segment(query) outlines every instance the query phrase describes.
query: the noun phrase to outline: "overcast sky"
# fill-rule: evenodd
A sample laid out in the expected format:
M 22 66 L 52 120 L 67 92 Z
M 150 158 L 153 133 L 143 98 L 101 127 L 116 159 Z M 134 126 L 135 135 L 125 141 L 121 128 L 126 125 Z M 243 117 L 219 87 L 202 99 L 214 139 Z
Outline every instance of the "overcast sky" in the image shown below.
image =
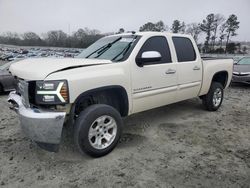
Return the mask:
M 97 29 L 103 32 L 110 32 L 117 31 L 121 27 L 129 31 L 133 30 L 138 31 L 139 27 L 148 21 L 155 22 L 161 20 L 170 27 L 174 19 L 178 19 L 187 23 L 196 22 L 200 22 L 210 13 L 219 13 L 227 17 L 231 14 L 236 14 L 240 22 L 240 28 L 238 31 L 238 35 L 234 40 L 250 41 L 250 0 L 163 0 L 154 0 L 150 1 L 144 0 L 127 0 L 123 1 L 115 0 L 0 0 L 0 33 L 11 31 L 21 33 L 28 31 L 33 31 L 39 34 L 43 33 L 49 30 L 60 29 L 68 33 L 76 30 L 79 28 L 87 27 L 93 29 Z

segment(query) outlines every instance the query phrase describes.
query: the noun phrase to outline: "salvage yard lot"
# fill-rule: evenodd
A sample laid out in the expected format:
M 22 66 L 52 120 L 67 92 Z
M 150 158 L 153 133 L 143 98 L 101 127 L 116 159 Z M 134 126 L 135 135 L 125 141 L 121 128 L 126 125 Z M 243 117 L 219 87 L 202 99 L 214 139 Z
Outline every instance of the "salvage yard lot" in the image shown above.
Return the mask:
M 223 106 L 216 112 L 208 112 L 204 110 L 199 99 L 194 99 L 175 104 L 141 113 L 125 119 L 124 134 L 117 148 L 107 156 L 96 159 L 80 155 L 73 146 L 71 128 L 65 127 L 63 135 L 63 141 L 59 153 L 50 153 L 42 150 L 23 135 L 20 129 L 17 115 L 8 109 L 7 95 L 0 95 L 0 187 L 135 187 L 244 187 L 250 187 L 250 86 L 235 85 L 226 90 Z

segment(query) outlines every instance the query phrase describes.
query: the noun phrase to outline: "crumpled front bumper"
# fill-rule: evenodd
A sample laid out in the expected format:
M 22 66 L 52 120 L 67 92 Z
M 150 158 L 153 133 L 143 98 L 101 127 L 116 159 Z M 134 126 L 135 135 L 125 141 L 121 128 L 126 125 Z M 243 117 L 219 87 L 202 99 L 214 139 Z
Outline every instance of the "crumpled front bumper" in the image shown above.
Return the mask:
M 10 109 L 14 110 L 19 116 L 21 127 L 24 133 L 32 140 L 38 143 L 42 148 L 51 151 L 57 150 L 55 149 L 51 149 L 51 146 L 55 146 L 60 144 L 63 126 L 65 119 L 66 113 L 64 112 L 54 112 L 46 111 L 35 108 L 28 108 L 24 106 L 21 96 L 12 91 L 9 95 L 8 101 L 10 105 Z

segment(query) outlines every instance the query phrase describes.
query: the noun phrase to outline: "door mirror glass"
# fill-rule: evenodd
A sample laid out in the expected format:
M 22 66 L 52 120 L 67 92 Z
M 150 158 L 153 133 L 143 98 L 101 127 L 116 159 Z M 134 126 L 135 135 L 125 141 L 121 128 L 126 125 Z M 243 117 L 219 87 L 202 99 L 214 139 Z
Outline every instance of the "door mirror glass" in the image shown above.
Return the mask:
M 162 57 L 160 53 L 157 51 L 145 51 L 147 52 L 143 52 L 140 58 L 137 58 L 136 61 L 137 65 L 141 67 L 145 64 L 143 63 L 155 62 L 160 61 Z

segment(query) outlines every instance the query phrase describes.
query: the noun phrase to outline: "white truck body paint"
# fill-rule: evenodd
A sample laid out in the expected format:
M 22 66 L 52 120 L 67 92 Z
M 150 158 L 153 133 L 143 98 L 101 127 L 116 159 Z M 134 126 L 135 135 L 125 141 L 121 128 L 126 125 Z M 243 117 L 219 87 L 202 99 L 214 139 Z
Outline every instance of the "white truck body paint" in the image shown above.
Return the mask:
M 124 88 L 127 92 L 129 105 L 129 113 L 128 115 L 173 103 L 184 100 L 204 95 L 208 92 L 214 75 L 219 72 L 224 71 L 228 74 L 226 88 L 230 83 L 232 76 L 233 60 L 228 59 L 214 60 L 202 60 L 200 54 L 193 38 L 189 35 L 154 32 L 136 33 L 141 38 L 136 45 L 127 60 L 120 62 L 113 62 L 109 60 L 72 58 L 58 59 L 49 59 L 45 58 L 35 59 L 29 59 L 21 61 L 12 65 L 10 70 L 13 75 L 26 80 L 67 80 L 69 87 L 70 104 L 74 103 L 78 96 L 87 91 L 97 88 L 116 85 Z M 167 39 L 171 54 L 172 59 L 172 63 L 150 65 L 139 67 L 135 61 L 137 54 L 147 39 L 156 36 L 163 36 Z M 195 61 L 180 63 L 177 61 L 177 57 L 174 45 L 172 39 L 173 36 L 185 37 L 191 40 L 195 50 L 197 57 Z M 167 71 L 174 71 L 174 74 L 166 74 Z M 69 67 L 76 67 L 78 68 L 66 69 Z

